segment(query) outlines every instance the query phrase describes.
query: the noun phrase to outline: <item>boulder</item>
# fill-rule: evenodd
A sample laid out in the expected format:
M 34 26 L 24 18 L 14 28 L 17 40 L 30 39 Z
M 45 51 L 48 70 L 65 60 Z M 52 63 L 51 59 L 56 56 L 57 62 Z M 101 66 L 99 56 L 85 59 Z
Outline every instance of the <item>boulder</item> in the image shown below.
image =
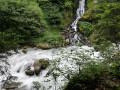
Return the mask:
M 29 76 L 33 76 L 34 75 L 34 71 L 30 70 L 26 70 L 25 73 L 25 74 Z
M 47 60 L 42 59 L 41 61 L 40 59 L 40 63 L 43 65 L 41 65 L 41 69 L 46 69 L 48 67 L 49 63 L 49 61 Z
M 19 73 L 21 69 L 21 66 L 17 69 L 17 73 Z
M 38 75 L 39 75 L 39 74 L 41 71 L 41 65 L 42 65 L 39 60 L 37 61 L 35 61 L 33 67 L 34 65 L 35 74 Z
M 19 87 L 21 83 L 19 82 L 13 82 L 3 87 L 7 90 L 9 90 L 13 89 L 18 88 L 18 85 Z
M 33 76 L 34 74 L 34 70 L 32 70 L 32 66 L 33 67 L 31 62 L 26 64 L 25 63 L 24 68 L 25 74 L 29 76 Z
M 28 50 L 24 49 L 21 51 L 25 54 L 28 52 L 26 51 Z
M 40 60 L 34 62 L 34 66 L 35 74 L 38 75 L 40 74 L 38 73 L 42 72 L 40 71 L 46 69 L 48 67 L 49 63 L 49 61 L 44 59 L 40 59 Z
M 27 90 L 27 86 L 24 86 L 20 87 L 13 90 Z
M 65 42 L 65 44 L 70 44 L 70 40 L 68 39 L 66 39 Z
M 41 43 L 36 46 L 41 49 L 45 49 L 43 50 L 48 49 L 52 48 L 52 45 L 48 43 L 44 42 Z

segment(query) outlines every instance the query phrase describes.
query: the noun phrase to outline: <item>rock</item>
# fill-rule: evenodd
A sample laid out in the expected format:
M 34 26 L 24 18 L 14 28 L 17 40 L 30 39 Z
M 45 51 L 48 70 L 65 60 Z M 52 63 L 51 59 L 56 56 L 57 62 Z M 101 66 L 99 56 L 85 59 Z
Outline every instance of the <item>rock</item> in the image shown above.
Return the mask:
M 33 67 L 31 62 L 29 63 L 28 63 L 25 65 L 24 66 L 25 74 L 29 76 L 33 76 L 34 75 L 34 71 L 30 69 L 32 69 L 32 67 Z M 21 68 L 21 67 L 20 66 L 20 68 Z
M 40 60 L 41 65 L 42 63 L 41 69 L 46 69 L 48 67 L 49 63 L 49 61 L 47 60 L 41 59 L 43 60 Z
M 41 49 L 45 49 L 43 50 L 48 49 L 52 48 L 52 45 L 48 43 L 44 42 L 41 43 L 36 46 Z
M 39 75 L 39 74 L 41 70 L 41 65 L 43 65 L 39 62 L 41 61 L 35 61 L 33 67 L 34 65 L 35 74 L 38 75 Z
M 21 66 L 17 69 L 17 73 L 19 73 L 21 69 Z
M 33 76 L 34 75 L 34 71 L 30 70 L 26 70 L 28 71 L 25 71 L 25 74 L 29 76 Z
M 28 50 L 24 49 L 21 51 L 25 54 L 28 52 L 26 51 Z
M 27 86 L 24 86 L 20 87 L 13 90 L 27 90 Z
M 22 47 L 22 49 L 26 49 L 31 47 L 29 46 L 26 46 Z
M 65 42 L 65 44 L 70 44 L 70 43 L 69 39 L 66 39 Z
M 34 62 L 34 66 L 35 74 L 38 75 L 40 74 L 38 73 L 42 72 L 40 71 L 47 68 L 49 64 L 49 61 L 44 59 L 40 59 L 40 60 Z
M 9 84 L 3 87 L 8 90 L 9 89 L 13 89 L 18 88 L 18 85 L 19 87 L 21 83 L 19 82 L 13 82 Z

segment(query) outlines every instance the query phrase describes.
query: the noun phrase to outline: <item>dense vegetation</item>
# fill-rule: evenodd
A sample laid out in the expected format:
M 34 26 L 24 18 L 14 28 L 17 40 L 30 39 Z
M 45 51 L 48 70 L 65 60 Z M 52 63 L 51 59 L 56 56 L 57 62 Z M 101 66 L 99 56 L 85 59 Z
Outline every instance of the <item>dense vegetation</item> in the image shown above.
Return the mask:
M 97 0 L 97 3 L 95 3 L 91 0 L 87 0 L 87 5 L 88 9 L 81 20 L 85 22 L 86 23 L 80 22 L 79 21 L 79 26 L 84 34 L 86 35 L 86 31 L 87 33 L 87 34 L 93 43 L 99 45 L 104 43 L 105 44 L 108 40 L 112 42 L 117 43 L 120 39 L 120 12 L 118 12 L 120 9 L 120 1 L 114 0 Z M 82 26 L 81 28 L 81 23 L 82 24 L 85 24 L 83 25 Z M 93 28 L 90 27 L 92 26 Z M 85 30 L 87 29 L 88 31 Z
M 17 49 L 15 48 L 19 46 L 17 45 L 35 45 L 41 42 L 47 42 L 53 44 L 54 44 L 57 42 L 62 43 L 63 36 L 58 33 L 64 29 L 64 27 L 65 27 L 69 25 L 69 23 L 73 20 L 71 19 L 73 16 L 73 11 L 76 5 L 77 0 L 0 0 L 0 27 L 0 52 L 2 52 L 6 51 L 10 49 Z
M 37 4 L 38 3 L 33 2 L 29 2 L 31 3 L 20 1 L 14 0 L 8 1 L 10 0 L 0 0 L 0 21 L 1 19 L 0 26 L 1 26 L 0 29 L 0 50 L 5 49 L 15 48 L 17 45 L 22 44 L 26 44 L 30 43 L 30 41 L 41 36 L 43 36 L 43 32 L 46 28 L 46 24 L 44 18 L 43 20 L 43 15 L 42 11 Z

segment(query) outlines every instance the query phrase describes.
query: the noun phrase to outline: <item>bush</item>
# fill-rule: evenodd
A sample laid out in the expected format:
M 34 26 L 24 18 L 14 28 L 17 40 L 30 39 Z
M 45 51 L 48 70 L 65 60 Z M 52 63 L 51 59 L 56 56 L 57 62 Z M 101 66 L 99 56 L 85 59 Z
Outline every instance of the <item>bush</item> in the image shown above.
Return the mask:
M 91 23 L 87 22 L 80 22 L 79 25 L 79 29 L 84 35 L 89 36 L 93 31 L 93 27 Z
M 116 62 L 118 63 L 113 63 L 111 67 L 110 73 L 112 77 L 119 79 L 120 77 L 120 61 Z
M 4 45 L 6 46 L 8 42 L 10 46 L 13 47 L 13 43 L 20 44 L 29 44 L 29 41 L 32 39 L 39 37 L 43 35 L 43 32 L 46 27 L 45 21 L 43 19 L 43 14 L 41 10 L 38 5 L 34 2 L 29 2 L 29 3 L 25 0 L 21 1 L 15 0 L 0 0 L 0 27 L 1 25 L 0 30 L 1 34 L 0 38 L 2 38 L 0 43 L 3 47 L 1 48 L 4 48 L 3 44 Z M 8 37 L 5 37 L 1 35 L 6 34 L 4 35 Z
M 100 81 L 106 76 L 107 68 L 105 64 L 103 63 L 101 63 L 97 65 L 94 63 L 89 63 L 86 68 L 83 68 L 80 73 L 80 74 L 75 75 L 72 77 L 67 85 L 64 90 L 93 90 L 97 88 L 99 84 Z M 104 72 L 104 76 L 103 74 Z
M 54 4 L 50 2 L 42 2 L 44 3 L 40 3 L 40 6 L 45 14 L 45 19 L 47 20 L 48 24 L 53 25 L 60 25 L 61 23 L 62 16 L 59 10 L 59 8 L 57 4 Z

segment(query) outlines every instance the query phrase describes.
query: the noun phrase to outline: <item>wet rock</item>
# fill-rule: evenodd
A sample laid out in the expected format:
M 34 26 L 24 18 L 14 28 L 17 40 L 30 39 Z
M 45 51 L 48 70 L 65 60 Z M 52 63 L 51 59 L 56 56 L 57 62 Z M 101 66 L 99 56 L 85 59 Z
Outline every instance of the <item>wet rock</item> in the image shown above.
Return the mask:
M 26 70 L 28 71 L 25 71 L 25 74 L 29 76 L 33 76 L 34 75 L 34 71 L 30 70 Z
M 24 49 L 21 51 L 25 54 L 28 52 L 26 51 L 28 50 Z
M 35 74 L 38 75 L 40 74 L 38 73 L 42 72 L 40 71 L 46 69 L 48 67 L 49 63 L 49 61 L 44 59 L 40 59 L 40 60 L 34 62 L 34 66 Z
M 22 86 L 24 87 L 20 87 L 13 90 L 27 90 L 26 86 Z
M 43 50 L 48 49 L 52 48 L 52 45 L 48 43 L 44 42 L 41 43 L 36 46 L 41 49 L 45 49 Z
M 46 69 L 48 67 L 49 63 L 49 61 L 47 60 L 41 59 L 43 60 L 40 60 L 41 65 L 41 69 Z
M 35 61 L 33 67 L 34 65 L 35 74 L 38 75 L 39 75 L 39 74 L 41 71 L 41 67 L 42 63 L 41 65 L 40 61 Z
M 32 66 L 33 68 L 32 63 L 28 63 L 24 66 L 25 74 L 29 76 L 33 76 L 34 74 L 34 69 L 33 71 Z M 20 66 L 20 68 L 21 68 L 21 67 Z M 19 70 L 19 69 L 18 68 L 18 70 Z
M 17 73 L 19 73 L 21 69 L 21 66 L 17 69 Z
M 29 46 L 26 46 L 22 47 L 22 49 L 26 49 L 30 47 Z
M 19 82 L 13 82 L 3 87 L 8 90 L 11 89 L 9 90 L 17 88 L 19 88 L 17 87 L 21 85 L 21 83 Z
M 66 39 L 65 42 L 65 44 L 70 44 L 70 43 L 69 39 Z

